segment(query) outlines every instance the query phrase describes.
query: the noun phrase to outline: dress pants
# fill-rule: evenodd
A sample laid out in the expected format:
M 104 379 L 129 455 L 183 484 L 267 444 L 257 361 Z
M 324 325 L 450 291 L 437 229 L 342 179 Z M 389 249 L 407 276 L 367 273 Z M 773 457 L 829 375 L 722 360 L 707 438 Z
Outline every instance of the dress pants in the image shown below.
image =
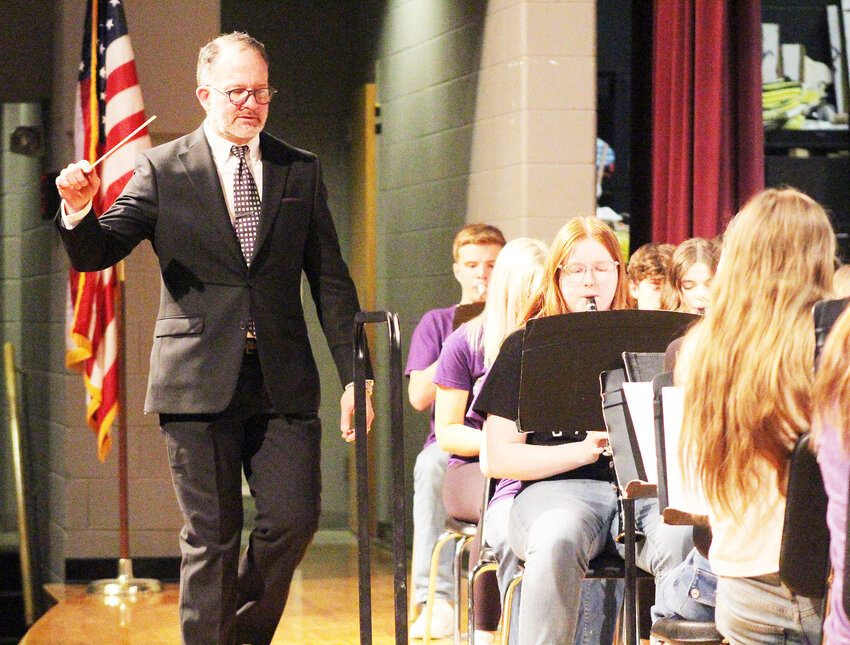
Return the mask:
M 293 573 L 317 529 L 320 506 L 320 420 L 314 415 L 277 415 L 269 403 L 257 356 L 245 355 L 233 401 L 223 413 L 198 415 L 160 414 L 161 429 L 165 435 L 174 488 L 184 521 L 179 540 L 182 552 L 179 610 L 183 644 L 198 645 L 247 643 L 261 645 L 270 643 L 283 612 Z M 239 557 L 243 521 L 241 474 L 243 469 L 257 508 L 256 523 L 244 556 Z

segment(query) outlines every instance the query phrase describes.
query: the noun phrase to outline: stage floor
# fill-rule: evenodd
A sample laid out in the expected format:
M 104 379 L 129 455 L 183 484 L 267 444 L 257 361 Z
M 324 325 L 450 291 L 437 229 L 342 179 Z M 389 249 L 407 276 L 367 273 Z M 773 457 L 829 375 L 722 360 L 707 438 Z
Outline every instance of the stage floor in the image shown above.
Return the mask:
M 175 645 L 180 643 L 177 610 L 178 589 L 176 584 L 165 584 L 163 592 L 155 594 L 142 594 L 123 603 L 103 596 L 87 594 L 82 585 L 51 584 L 47 586 L 48 593 L 57 600 L 56 604 L 36 622 L 21 641 L 21 645 L 116 645 Z M 321 535 L 312 545 L 295 574 L 287 607 L 273 641 L 274 645 L 347 645 L 359 642 L 357 565 L 356 544 L 352 538 L 322 539 Z M 372 591 L 373 642 L 377 645 L 394 643 L 392 576 L 392 555 L 377 547 L 373 550 Z M 434 643 L 449 643 L 446 639 Z

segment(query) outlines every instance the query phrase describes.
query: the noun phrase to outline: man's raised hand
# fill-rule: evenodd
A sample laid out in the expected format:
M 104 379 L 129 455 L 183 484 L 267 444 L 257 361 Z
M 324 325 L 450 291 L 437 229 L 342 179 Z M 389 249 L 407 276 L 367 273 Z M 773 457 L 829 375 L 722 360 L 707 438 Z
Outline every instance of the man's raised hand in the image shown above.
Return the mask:
M 79 212 L 84 209 L 97 193 L 100 187 L 100 179 L 87 160 L 83 160 L 71 164 L 61 171 L 56 180 L 56 184 L 60 197 L 67 203 L 67 214 Z

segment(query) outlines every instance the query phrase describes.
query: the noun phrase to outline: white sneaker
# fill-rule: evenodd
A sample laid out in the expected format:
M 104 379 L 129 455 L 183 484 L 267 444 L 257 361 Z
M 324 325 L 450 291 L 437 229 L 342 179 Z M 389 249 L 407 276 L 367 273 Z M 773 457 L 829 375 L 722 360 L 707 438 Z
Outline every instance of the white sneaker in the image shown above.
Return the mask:
M 430 636 L 431 639 L 437 639 L 449 637 L 454 634 L 454 616 L 453 605 L 446 600 L 437 598 L 434 602 L 432 613 Z M 426 611 L 424 607 L 416 620 L 412 623 L 409 629 L 409 639 L 423 639 L 425 631 Z
M 474 641 L 476 645 L 480 645 L 482 644 L 486 645 L 494 642 L 495 638 L 495 633 L 487 631 L 479 630 L 475 630 L 474 635 Z

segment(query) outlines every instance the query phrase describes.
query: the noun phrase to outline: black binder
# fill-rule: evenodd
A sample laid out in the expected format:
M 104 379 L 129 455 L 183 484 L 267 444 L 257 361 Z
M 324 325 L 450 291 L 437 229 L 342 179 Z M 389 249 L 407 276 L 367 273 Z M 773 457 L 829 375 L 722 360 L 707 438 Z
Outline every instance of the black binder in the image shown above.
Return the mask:
M 608 434 L 615 474 L 619 486 L 623 490 L 630 481 L 647 481 L 646 471 L 635 432 L 626 402 L 623 387 L 626 377 L 625 371 L 621 368 L 600 373 L 599 380 L 602 397 L 603 416 Z
M 631 382 L 651 382 L 653 378 L 664 371 L 665 352 L 634 352 L 628 351 L 623 353 L 623 361 L 625 368 L 627 380 Z
M 572 313 L 535 319 L 527 323 L 523 341 L 518 428 L 522 432 L 577 432 L 580 440 L 588 430 L 605 430 L 600 402 L 599 377 L 601 372 L 623 367 L 623 352 L 663 352 L 671 341 L 684 333 L 693 322 L 700 318 L 696 315 L 667 311 L 635 310 Z

